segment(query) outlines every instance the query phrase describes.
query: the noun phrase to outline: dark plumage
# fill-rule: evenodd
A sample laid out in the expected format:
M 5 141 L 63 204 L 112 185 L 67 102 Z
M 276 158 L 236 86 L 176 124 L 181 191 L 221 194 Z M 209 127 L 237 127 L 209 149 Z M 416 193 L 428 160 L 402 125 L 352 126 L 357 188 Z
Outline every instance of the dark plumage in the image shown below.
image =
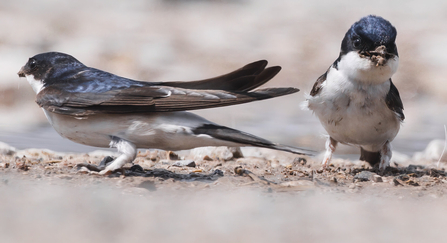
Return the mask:
M 141 82 L 117 76 L 113 74 L 86 66 L 70 55 L 53 52 L 36 55 L 31 58 L 20 72 L 19 77 L 32 72 L 36 80 L 42 80 L 46 93 L 38 94 L 36 102 L 43 108 L 56 113 L 77 116 L 98 113 L 126 113 L 159 112 L 190 110 L 225 106 L 266 99 L 298 92 L 297 88 L 269 88 L 252 91 L 254 89 L 267 82 L 280 71 L 280 67 L 265 68 L 268 62 L 264 60 L 249 64 L 231 73 L 210 79 L 187 82 Z

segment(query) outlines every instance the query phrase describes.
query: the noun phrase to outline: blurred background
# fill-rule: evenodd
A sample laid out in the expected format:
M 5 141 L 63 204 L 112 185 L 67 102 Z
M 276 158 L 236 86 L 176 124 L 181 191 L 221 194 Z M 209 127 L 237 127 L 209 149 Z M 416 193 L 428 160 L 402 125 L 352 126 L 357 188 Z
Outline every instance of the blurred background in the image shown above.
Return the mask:
M 401 1 L 259 0 L 135 0 L 131 1 L 103 0 L 0 0 L 0 140 L 18 148 L 45 148 L 66 152 L 85 152 L 97 149 L 79 145 L 63 139 L 53 131 L 35 101 L 35 94 L 25 79 L 19 79 L 17 73 L 30 57 L 42 52 L 57 51 L 71 54 L 84 64 L 130 78 L 148 81 L 177 81 L 207 78 L 229 72 L 253 61 L 267 59 L 271 65 L 280 65 L 284 69 L 266 87 L 291 86 L 300 88 L 301 92 L 285 97 L 235 106 L 194 112 L 212 121 L 251 133 L 277 142 L 323 150 L 325 130 L 311 111 L 301 111 L 300 104 L 316 80 L 338 56 L 342 38 L 351 25 L 365 15 L 376 14 L 388 19 L 398 30 L 397 44 L 400 56 L 400 66 L 393 80 L 400 92 L 405 108 L 406 119 L 393 144 L 395 151 L 409 155 L 422 150 L 432 139 L 443 139 L 446 120 L 447 87 L 444 83 L 447 76 L 447 0 Z M 445 236 L 445 191 L 429 192 L 421 199 L 418 187 L 403 187 L 384 194 L 381 185 L 362 193 L 337 192 L 337 188 L 323 187 L 314 190 L 267 193 L 265 188 L 241 188 L 226 181 L 227 175 L 212 184 L 205 182 L 186 183 L 172 181 L 165 183 L 152 178 L 135 178 L 154 181 L 158 189 L 154 192 L 135 187 L 124 189 L 120 178 L 87 176 L 84 184 L 66 175 L 45 175 L 43 180 L 25 173 L 0 173 L 0 242 L 144 242 L 151 241 L 184 242 L 291 242 L 299 240 L 306 242 L 415 242 L 440 240 Z M 337 150 L 338 157 L 358 153 L 357 148 L 342 146 Z
M 274 141 L 297 146 L 305 146 L 320 150 L 324 147 L 324 129 L 310 111 L 302 111 L 300 106 L 315 81 L 332 63 L 338 56 L 341 41 L 345 33 L 353 23 L 369 13 L 379 15 L 390 21 L 398 30 L 397 44 L 400 56 L 400 66 L 393 80 L 400 92 L 404 103 L 406 119 L 394 143 L 394 150 L 410 155 L 415 151 L 423 150 L 431 139 L 444 139 L 444 127 L 447 117 L 444 111 L 447 100 L 447 87 L 444 80 L 447 75 L 447 2 L 441 1 L 330 1 L 323 0 L 311 1 L 282 0 L 278 1 L 256 0 L 208 0 L 198 1 L 162 0 L 108 1 L 92 0 L 64 1 L 0 0 L 0 115 L 0 140 L 20 149 L 34 147 L 66 152 L 90 151 L 97 149 L 76 144 L 59 137 L 49 125 L 42 112 L 35 102 L 35 95 L 25 79 L 19 79 L 16 73 L 30 57 L 42 52 L 57 51 L 73 55 L 84 64 L 133 79 L 149 81 L 185 81 L 212 77 L 229 72 L 251 62 L 262 59 L 268 60 L 270 65 L 280 65 L 284 69 L 265 86 L 291 86 L 300 88 L 302 92 L 284 97 L 230 107 L 193 111 L 212 121 L 251 133 Z M 358 153 L 358 149 L 342 145 L 337 153 Z

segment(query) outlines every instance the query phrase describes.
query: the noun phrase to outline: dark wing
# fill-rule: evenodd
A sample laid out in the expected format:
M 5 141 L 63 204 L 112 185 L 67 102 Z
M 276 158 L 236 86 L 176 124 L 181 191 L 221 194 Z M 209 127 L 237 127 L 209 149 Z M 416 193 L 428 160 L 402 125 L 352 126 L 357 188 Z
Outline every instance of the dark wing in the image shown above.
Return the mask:
M 320 91 L 322 87 L 323 82 L 325 82 L 327 77 L 327 72 L 324 73 L 324 74 L 320 76 L 314 84 L 312 89 L 310 93 L 311 96 L 313 96 L 317 95 Z
M 178 111 L 200 109 L 240 104 L 258 100 L 266 99 L 298 92 L 300 90 L 293 88 L 269 88 L 248 92 L 270 80 L 280 71 L 280 67 L 265 68 L 267 61 L 259 61 L 247 65 L 231 73 L 214 78 L 205 80 L 188 82 L 141 82 L 121 77 L 93 68 L 83 67 L 65 75 L 46 80 L 47 86 L 38 94 L 36 102 L 42 107 L 52 112 L 75 116 L 81 116 L 98 113 L 125 113 Z
M 153 83 L 159 85 L 189 89 L 206 90 L 219 90 L 234 91 L 245 92 L 256 88 L 264 84 L 273 78 L 281 69 L 281 67 L 277 66 L 266 68 L 267 64 L 267 60 L 262 60 L 245 65 L 244 67 L 243 67 L 230 73 L 216 77 L 208 79 L 196 81 L 180 82 L 165 82 Z
M 341 56 L 341 54 L 328 69 L 324 74 L 320 76 L 314 84 L 312 89 L 310 93 L 311 96 L 314 96 L 318 94 L 322 88 L 323 83 L 326 81 L 328 72 L 329 72 L 330 68 L 333 68 L 338 70 L 338 63 L 340 62 Z
M 405 120 L 405 116 L 403 112 L 403 104 L 398 91 L 397 89 L 391 80 L 390 78 L 390 89 L 386 97 L 385 101 L 389 109 L 395 112 L 401 121 Z
M 147 86 L 134 86 L 118 89 L 114 89 L 104 92 L 68 92 L 60 85 L 52 85 L 42 90 L 37 96 L 36 102 L 45 109 L 56 113 L 77 116 L 84 116 L 89 114 L 102 113 L 129 113 L 178 111 L 200 109 L 232 105 L 271 98 L 297 92 L 300 90 L 293 88 L 270 88 L 262 89 L 251 92 L 233 92 L 217 90 L 191 90 L 178 88 L 146 85 Z

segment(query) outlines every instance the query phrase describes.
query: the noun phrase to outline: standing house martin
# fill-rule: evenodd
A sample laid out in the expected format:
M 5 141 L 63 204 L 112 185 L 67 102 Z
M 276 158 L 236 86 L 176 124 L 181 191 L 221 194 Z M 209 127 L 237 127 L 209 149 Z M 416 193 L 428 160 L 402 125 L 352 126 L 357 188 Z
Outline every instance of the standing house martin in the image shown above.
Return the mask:
M 397 89 L 391 81 L 391 77 L 397 70 L 399 59 L 395 41 L 397 32 L 390 22 L 378 16 L 371 15 L 362 18 L 351 26 L 342 41 L 340 55 L 324 74 L 317 79 L 306 101 L 306 106 L 314 112 L 329 135 L 326 144 L 326 150 L 323 161 L 323 168 L 329 163 L 338 143 L 359 146 L 361 151 L 360 159 L 368 162 L 373 166 L 379 163 L 379 168 L 382 172 L 389 164 L 392 154 L 390 142 L 395 138 L 405 117 L 403 113 L 403 105 Z
M 129 79 L 86 66 L 70 55 L 56 52 L 37 54 L 28 60 L 18 73 L 19 77 L 25 77 L 37 95 L 36 102 L 43 110 L 51 125 L 61 136 L 78 143 L 99 147 L 114 147 L 122 154 L 99 172 L 103 174 L 118 169 L 135 159 L 138 148 L 170 150 L 182 150 L 205 146 L 228 146 L 232 147 L 247 146 L 261 147 L 285 151 L 297 154 L 309 154 L 309 150 L 277 144 L 250 134 L 213 123 L 199 116 L 185 111 L 239 104 L 291 94 L 300 91 L 295 88 L 268 88 L 253 90 L 272 79 L 280 70 L 279 66 L 265 68 L 268 62 L 263 60 L 252 63 L 230 73 L 210 79 L 187 82 L 142 82 Z

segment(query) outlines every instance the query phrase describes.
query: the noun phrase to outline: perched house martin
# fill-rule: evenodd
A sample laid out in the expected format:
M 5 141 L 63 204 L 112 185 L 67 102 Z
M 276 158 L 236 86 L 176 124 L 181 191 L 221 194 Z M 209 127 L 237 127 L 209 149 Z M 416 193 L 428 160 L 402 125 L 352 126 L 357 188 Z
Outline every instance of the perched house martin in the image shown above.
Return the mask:
M 86 66 L 70 55 L 54 52 L 37 54 L 28 60 L 18 73 L 19 77 L 25 77 L 37 94 L 36 102 L 41 107 L 52 126 L 61 136 L 78 143 L 99 147 L 114 147 L 122 154 L 100 172 L 102 174 L 118 169 L 135 159 L 138 148 L 150 148 L 168 150 L 181 150 L 204 146 L 253 146 L 285 151 L 297 154 L 308 154 L 308 150 L 277 144 L 250 134 L 213 123 L 201 117 L 185 111 L 190 110 L 233 105 L 291 94 L 300 91 L 294 88 L 269 88 L 253 90 L 273 78 L 281 70 L 278 66 L 266 68 L 267 61 L 263 60 L 252 63 L 230 73 L 217 77 L 204 80 L 187 82 L 142 82 L 129 79 Z
M 353 24 L 346 34 L 342 42 L 340 55 L 324 74 L 317 79 L 306 101 L 305 105 L 314 112 L 329 135 L 326 145 L 326 151 L 323 161 L 324 167 L 329 163 L 338 143 L 359 146 L 361 151 L 360 159 L 368 162 L 373 166 L 377 164 L 382 172 L 389 164 L 392 153 L 390 143 L 396 136 L 405 117 L 403 113 L 403 105 L 397 89 L 391 80 L 392 75 L 396 72 L 399 60 L 395 41 L 397 32 L 390 22 L 378 16 L 370 15 L 363 18 Z

